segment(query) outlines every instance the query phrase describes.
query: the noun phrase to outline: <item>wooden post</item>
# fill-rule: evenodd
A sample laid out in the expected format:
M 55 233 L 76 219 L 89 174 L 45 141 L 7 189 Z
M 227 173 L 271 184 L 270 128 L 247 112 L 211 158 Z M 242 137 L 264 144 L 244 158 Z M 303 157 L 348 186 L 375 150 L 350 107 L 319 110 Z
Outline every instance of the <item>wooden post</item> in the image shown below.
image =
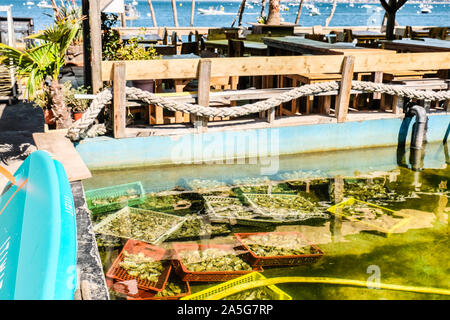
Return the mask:
M 199 73 L 198 71 L 199 76 L 198 81 L 198 99 L 197 104 L 204 106 L 209 106 L 210 93 L 211 69 L 211 60 L 207 59 L 201 59 L 199 65 Z M 198 133 L 206 131 L 207 127 L 207 117 L 200 117 L 195 115 L 191 115 L 191 120 Z
M 126 17 L 125 13 L 121 13 L 120 15 L 121 27 L 124 27 L 122 28 L 126 27 Z
M 374 73 L 374 80 L 372 80 L 376 83 L 382 83 L 383 81 L 383 73 L 382 71 L 378 71 Z M 381 93 L 373 93 L 373 99 L 376 100 L 381 99 Z
M 299 20 L 301 15 L 303 3 L 303 0 L 300 0 L 299 7 L 298 9 L 296 18 L 295 22 L 296 26 L 299 22 Z
M 335 111 L 336 117 L 338 122 L 345 122 L 347 116 L 350 98 L 351 87 L 352 83 L 353 76 L 354 64 L 355 59 L 354 56 L 345 56 L 343 61 L 342 72 L 342 77 L 338 95 L 336 101 L 337 103 Z
M 90 60 L 91 67 L 92 86 L 93 94 L 97 93 L 101 90 L 102 86 L 102 42 L 101 19 L 101 13 L 100 2 L 91 0 L 89 3 L 89 19 L 90 27 L 91 61 Z
M 126 64 L 123 62 L 115 62 L 113 68 L 113 134 L 114 138 L 121 138 L 125 137 L 126 115 Z
M 82 21 L 83 45 L 83 64 L 84 85 L 87 87 L 92 87 L 92 71 L 90 61 L 90 26 L 89 19 L 85 19 Z M 82 15 L 88 17 L 89 15 L 89 0 L 82 0 Z
M 190 21 L 190 25 L 192 28 L 194 23 L 195 9 L 195 0 L 192 0 L 191 9 L 191 16 Z
M 403 97 L 399 96 L 393 96 L 393 111 L 392 109 L 393 114 L 402 114 L 403 112 L 404 101 Z
M 153 27 L 157 27 L 157 24 L 154 10 L 152 4 L 151 0 L 147 0 L 148 2 L 149 7 L 152 19 Z
M 172 0 L 171 3 L 172 3 L 173 15 L 175 27 L 178 27 L 177 11 L 176 4 L 176 0 Z

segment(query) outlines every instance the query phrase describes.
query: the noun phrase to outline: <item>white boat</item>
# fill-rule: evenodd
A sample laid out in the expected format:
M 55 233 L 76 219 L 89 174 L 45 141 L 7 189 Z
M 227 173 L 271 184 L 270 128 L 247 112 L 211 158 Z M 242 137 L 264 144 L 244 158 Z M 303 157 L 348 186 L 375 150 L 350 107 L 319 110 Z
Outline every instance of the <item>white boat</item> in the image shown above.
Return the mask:
M 309 15 L 312 16 L 316 16 L 321 14 L 318 8 L 316 7 L 314 7 L 310 9 L 310 11 Z
M 48 1 L 43 0 L 41 1 L 37 4 L 38 7 L 43 8 L 51 8 L 49 9 L 53 8 L 52 5 L 47 2 Z
M 367 5 L 362 5 L 361 8 L 371 9 L 373 7 L 370 5 L 365 4 Z
M 36 4 L 32 1 L 27 1 L 29 2 L 24 3 L 24 5 L 28 6 L 32 6 Z
M 251 9 L 255 8 L 254 7 L 254 6 L 250 4 L 246 4 L 246 8 Z
M 134 5 L 130 4 L 125 4 L 125 19 L 128 20 L 135 20 L 139 19 L 139 13 L 135 7 Z
M 207 15 L 219 15 L 226 14 L 223 5 L 222 7 L 221 5 L 219 10 L 212 8 L 214 7 L 210 7 L 207 9 L 199 8 L 198 11 L 200 14 Z
M 423 14 L 433 13 L 432 12 L 432 11 L 430 7 L 423 7 L 420 12 Z

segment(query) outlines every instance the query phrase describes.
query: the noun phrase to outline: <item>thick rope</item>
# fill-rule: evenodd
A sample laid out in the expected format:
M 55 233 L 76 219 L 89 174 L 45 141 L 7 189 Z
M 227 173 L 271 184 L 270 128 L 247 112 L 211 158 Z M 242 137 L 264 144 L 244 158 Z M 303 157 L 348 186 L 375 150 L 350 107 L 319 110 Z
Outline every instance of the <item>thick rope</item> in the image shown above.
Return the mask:
M 171 111 L 176 111 L 193 114 L 202 117 L 239 117 L 268 110 L 295 99 L 305 96 L 312 95 L 339 90 L 340 82 L 333 81 L 300 86 L 282 93 L 275 97 L 249 104 L 233 107 L 215 107 L 201 106 L 197 104 L 185 103 L 176 102 L 161 96 L 136 88 L 130 87 L 126 87 L 126 95 L 128 100 L 138 100 L 150 105 L 156 105 Z M 77 141 L 84 138 L 106 133 L 107 129 L 105 125 L 99 125 L 93 126 L 96 118 L 105 105 L 111 103 L 112 97 L 111 89 L 106 89 L 95 96 L 90 106 L 80 120 L 76 121 L 68 131 L 67 136 L 73 141 Z M 356 81 L 352 81 L 352 89 L 369 93 L 382 93 L 404 97 L 411 99 L 438 101 L 450 99 L 450 91 L 443 91 L 437 92 L 429 90 L 418 90 L 399 85 L 390 85 L 379 83 Z

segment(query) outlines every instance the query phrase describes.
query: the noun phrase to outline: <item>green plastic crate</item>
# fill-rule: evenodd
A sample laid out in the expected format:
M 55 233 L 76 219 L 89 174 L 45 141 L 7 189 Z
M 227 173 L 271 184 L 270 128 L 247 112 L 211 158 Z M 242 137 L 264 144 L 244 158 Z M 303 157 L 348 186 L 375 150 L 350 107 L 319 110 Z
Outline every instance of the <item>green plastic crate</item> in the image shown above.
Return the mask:
M 213 295 L 226 290 L 235 286 L 246 283 L 250 283 L 254 281 L 266 279 L 261 273 L 257 272 L 253 272 L 237 278 L 236 278 L 212 287 L 193 294 L 182 298 L 179 300 L 206 300 Z M 265 287 L 270 296 L 272 300 L 292 300 L 292 297 L 274 285 L 270 285 Z
M 129 207 L 125 207 L 115 213 L 111 214 L 94 226 L 94 232 L 100 234 L 118 237 L 121 238 L 139 240 L 147 243 L 156 245 L 164 241 L 180 228 L 187 218 L 155 211 Z M 135 223 L 131 222 L 130 215 L 139 215 L 140 217 L 139 222 L 146 225 L 145 229 L 141 228 Z M 120 230 L 116 227 L 120 222 Z
M 141 182 L 134 182 L 131 183 L 96 189 L 87 191 L 85 193 L 86 200 L 89 210 L 94 214 L 103 213 L 118 210 L 127 206 L 132 206 L 140 204 L 144 202 L 146 197 L 144 189 Z M 94 204 L 93 202 L 96 200 L 107 200 L 110 198 L 115 198 L 124 196 L 128 195 L 137 196 L 137 197 L 120 201 L 112 202 L 104 204 Z

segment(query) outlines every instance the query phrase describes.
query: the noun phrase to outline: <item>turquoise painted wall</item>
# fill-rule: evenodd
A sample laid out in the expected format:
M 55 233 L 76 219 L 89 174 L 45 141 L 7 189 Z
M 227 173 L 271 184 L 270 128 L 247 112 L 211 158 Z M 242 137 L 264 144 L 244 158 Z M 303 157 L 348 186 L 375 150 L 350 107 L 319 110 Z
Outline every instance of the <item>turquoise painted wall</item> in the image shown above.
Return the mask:
M 75 147 L 89 168 L 93 170 L 156 165 L 195 164 L 212 164 L 214 160 L 230 160 L 223 163 L 240 162 L 236 159 L 253 158 L 258 163 L 269 167 L 272 159 L 281 155 L 377 147 L 382 146 L 396 146 L 400 140 L 405 139 L 408 144 L 411 139 L 411 133 L 414 120 L 410 122 L 400 119 L 381 119 L 340 123 L 295 126 L 274 128 L 254 129 L 235 131 L 209 132 L 202 134 L 189 134 L 175 137 L 163 136 L 156 136 L 121 139 L 115 139 L 108 137 L 100 137 L 84 140 Z M 428 142 L 442 142 L 449 128 L 450 115 L 429 115 L 427 138 Z

